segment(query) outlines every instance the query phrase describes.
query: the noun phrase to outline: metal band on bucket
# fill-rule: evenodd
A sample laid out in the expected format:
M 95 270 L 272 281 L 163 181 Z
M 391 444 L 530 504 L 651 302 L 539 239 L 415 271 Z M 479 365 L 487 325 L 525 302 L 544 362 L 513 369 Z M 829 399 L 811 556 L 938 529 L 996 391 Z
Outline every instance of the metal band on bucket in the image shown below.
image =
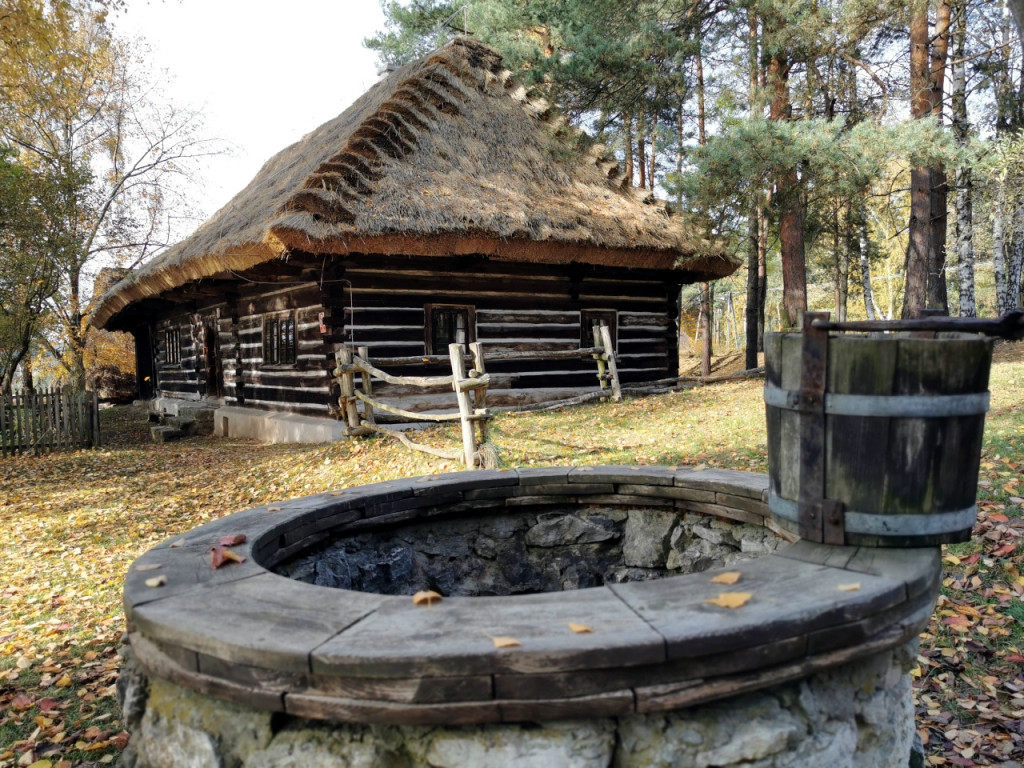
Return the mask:
M 986 392 L 950 395 L 863 395 L 824 393 L 824 413 L 831 415 L 906 418 L 951 417 L 980 415 L 989 411 L 990 393 Z M 800 411 L 800 392 L 780 388 L 766 382 L 764 389 L 764 398 L 766 405 L 787 410 Z
M 849 510 L 845 510 L 845 532 L 853 534 L 892 536 L 919 536 L 943 534 L 972 528 L 977 518 L 977 505 L 956 511 L 910 514 L 875 514 Z M 795 501 L 778 496 L 773 492 L 769 494 L 768 505 L 772 514 L 796 523 L 800 521 L 798 505 Z

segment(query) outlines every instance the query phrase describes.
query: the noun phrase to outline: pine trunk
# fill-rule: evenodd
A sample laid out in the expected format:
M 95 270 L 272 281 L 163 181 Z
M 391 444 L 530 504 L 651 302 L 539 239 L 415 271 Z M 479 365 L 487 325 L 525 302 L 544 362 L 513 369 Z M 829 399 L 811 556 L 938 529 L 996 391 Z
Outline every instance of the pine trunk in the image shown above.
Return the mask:
M 926 307 L 929 258 L 929 250 L 932 245 L 931 219 L 932 213 L 931 187 L 932 183 L 931 167 L 918 167 L 911 170 L 911 206 L 908 243 L 905 265 L 905 292 L 902 316 L 906 318 L 913 317 Z M 914 0 L 910 7 L 910 88 L 912 117 L 919 120 L 932 112 L 930 93 L 928 0 Z
M 761 212 L 759 194 L 756 192 L 751 194 L 748 209 L 747 252 L 747 269 L 745 317 L 745 368 L 749 370 L 758 367 L 758 353 L 763 336 L 763 297 L 761 293 L 759 254 Z M 757 22 L 753 11 L 748 11 L 749 31 L 748 35 L 749 95 L 749 111 L 752 116 L 757 115 L 758 52 Z
M 947 175 L 941 163 L 931 168 L 931 242 L 928 253 L 927 306 L 948 315 L 948 305 L 945 272 L 947 225 Z M 938 122 L 942 122 L 942 105 L 950 29 L 951 7 L 949 0 L 941 0 L 937 5 L 935 30 L 932 39 L 929 80 L 930 88 L 931 114 Z
M 782 172 L 776 182 L 778 200 L 781 212 L 780 221 L 780 249 L 783 283 L 783 299 L 789 327 L 798 326 L 802 312 L 807 308 L 806 271 L 803 232 L 803 201 L 798 169 L 794 166 Z M 788 82 L 790 65 L 782 52 L 773 55 L 769 64 L 769 79 L 773 94 L 770 112 L 770 120 L 784 120 L 792 116 Z

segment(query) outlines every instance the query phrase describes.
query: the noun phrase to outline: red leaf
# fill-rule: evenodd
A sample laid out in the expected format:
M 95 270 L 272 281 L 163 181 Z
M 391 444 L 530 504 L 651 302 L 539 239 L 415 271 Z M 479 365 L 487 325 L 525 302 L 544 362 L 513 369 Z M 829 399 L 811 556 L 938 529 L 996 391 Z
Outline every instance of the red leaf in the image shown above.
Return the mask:
M 980 559 L 980 553 L 975 552 L 965 559 L 961 560 L 961 563 L 969 565 L 977 563 Z
M 988 520 L 999 523 L 1008 523 L 1009 519 L 1006 514 L 998 513 L 988 513 Z
M 234 534 L 232 535 L 227 535 L 220 538 L 218 542 L 218 546 L 229 547 L 244 543 L 247 539 L 245 534 Z
M 11 704 L 12 708 L 16 710 L 24 710 L 32 707 L 34 703 L 31 697 L 25 694 L 18 694 L 12 699 Z
M 211 568 L 217 569 L 230 562 L 234 562 L 239 563 L 243 562 L 246 558 L 234 552 L 225 546 L 216 546 L 211 551 Z
M 55 699 L 50 697 L 46 697 L 37 702 L 41 712 L 49 712 L 57 709 L 59 702 Z
M 1006 661 L 1015 662 L 1019 663 L 1024 662 L 1024 655 L 1013 653 L 1014 654 L 1009 654 L 1003 657 Z
M 996 557 L 1011 556 L 1015 551 L 1017 546 L 1013 543 L 1007 543 L 990 552 L 992 556 Z

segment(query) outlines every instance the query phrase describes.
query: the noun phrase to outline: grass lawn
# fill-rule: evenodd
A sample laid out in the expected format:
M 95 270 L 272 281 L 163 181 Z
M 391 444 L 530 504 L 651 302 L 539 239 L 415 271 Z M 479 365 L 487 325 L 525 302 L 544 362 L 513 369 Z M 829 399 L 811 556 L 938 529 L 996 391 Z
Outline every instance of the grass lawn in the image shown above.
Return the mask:
M 103 447 L 98 450 L 0 460 L 0 767 L 68 768 L 112 763 L 129 738 L 120 725 L 114 690 L 119 664 L 117 653 L 124 627 L 120 601 L 121 578 L 131 561 L 160 540 L 183 533 L 205 521 L 257 504 L 368 482 L 456 469 L 456 464 L 413 453 L 386 438 L 374 437 L 322 445 L 261 445 L 251 441 L 197 437 L 161 445 L 150 443 L 143 410 L 115 407 L 102 413 Z M 1001 346 L 992 375 L 992 397 L 979 490 L 979 522 L 972 542 L 945 548 L 943 592 L 931 625 L 923 635 L 918 667 L 914 671 L 919 728 L 932 765 L 999 766 L 1024 762 L 1024 542 L 1024 345 Z M 767 471 L 761 380 L 748 380 L 607 404 L 596 404 L 555 413 L 499 416 L 493 423 L 493 437 L 505 466 L 628 464 L 696 465 Z M 456 429 L 440 426 L 416 438 L 453 448 L 458 444 Z

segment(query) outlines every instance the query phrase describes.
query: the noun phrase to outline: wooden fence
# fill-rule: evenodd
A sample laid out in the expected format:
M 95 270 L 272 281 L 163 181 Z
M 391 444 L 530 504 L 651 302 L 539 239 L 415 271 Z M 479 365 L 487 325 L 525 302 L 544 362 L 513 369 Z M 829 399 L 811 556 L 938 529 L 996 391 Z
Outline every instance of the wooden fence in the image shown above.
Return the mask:
M 96 392 L 77 392 L 58 390 L 16 395 L 0 395 L 0 455 L 30 454 L 36 455 L 52 451 L 69 450 L 100 446 L 100 437 L 98 415 L 98 400 Z
M 342 416 L 347 422 L 346 435 L 377 433 L 394 438 L 410 448 L 443 458 L 463 460 L 467 469 L 476 467 L 493 468 L 497 466 L 497 451 L 488 439 L 488 422 L 491 417 L 486 404 L 489 380 L 485 359 L 516 360 L 591 357 L 595 360 L 600 391 L 583 395 L 560 403 L 581 402 L 597 397 L 610 397 L 618 402 L 622 397 L 613 345 L 608 326 L 594 326 L 594 347 L 562 351 L 485 353 L 481 342 L 469 344 L 469 360 L 461 344 L 449 344 L 449 355 L 418 356 L 387 359 L 389 365 L 404 365 L 430 363 L 451 363 L 451 376 L 397 376 L 383 371 L 370 362 L 368 348 L 359 347 L 355 356 L 347 345 L 336 345 L 337 368 L 332 372 L 339 382 Z M 407 411 L 384 403 L 374 397 L 372 383 L 374 377 L 393 385 L 421 387 L 452 386 L 457 399 L 458 413 L 434 414 Z M 447 422 L 460 421 L 463 445 L 460 451 L 437 449 L 414 442 L 400 431 L 383 427 L 377 423 L 374 409 L 411 421 Z M 361 391 L 356 389 L 354 376 L 360 373 Z M 362 401 L 363 414 L 358 413 L 357 404 Z

